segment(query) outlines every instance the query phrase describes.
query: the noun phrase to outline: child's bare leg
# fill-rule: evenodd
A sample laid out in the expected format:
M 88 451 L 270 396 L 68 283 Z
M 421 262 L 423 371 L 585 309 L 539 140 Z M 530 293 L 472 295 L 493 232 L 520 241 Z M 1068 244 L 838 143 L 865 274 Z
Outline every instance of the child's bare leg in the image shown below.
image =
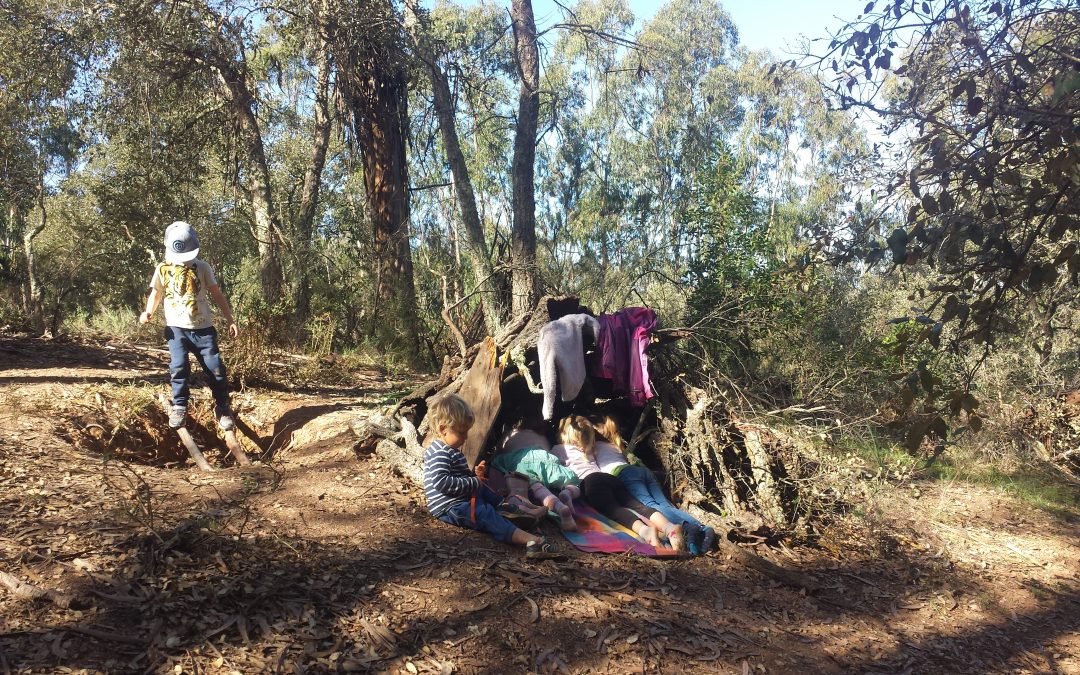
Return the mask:
M 564 503 L 573 511 L 573 500 L 581 496 L 581 491 L 579 487 L 575 485 L 566 485 L 559 494 L 559 499 Z
M 554 511 L 560 516 L 560 527 L 565 531 L 575 531 L 577 528 L 576 523 L 573 518 L 573 513 L 570 507 L 553 494 L 541 482 L 534 482 L 531 487 L 534 497 L 544 505 L 549 510 Z
M 505 480 L 511 498 L 510 501 L 517 504 L 520 510 L 533 517 L 540 518 L 546 515 L 546 510 L 537 506 L 530 501 L 529 494 L 529 480 L 508 473 Z
M 655 527 L 648 526 L 640 520 L 636 520 L 633 524 L 633 531 L 643 540 L 655 547 L 659 547 L 663 545 Z
M 670 547 L 681 552 L 686 552 L 687 548 L 687 544 L 682 524 L 675 525 L 659 511 L 656 511 L 650 515 L 649 520 L 655 527 L 657 531 L 663 532 L 668 541 Z

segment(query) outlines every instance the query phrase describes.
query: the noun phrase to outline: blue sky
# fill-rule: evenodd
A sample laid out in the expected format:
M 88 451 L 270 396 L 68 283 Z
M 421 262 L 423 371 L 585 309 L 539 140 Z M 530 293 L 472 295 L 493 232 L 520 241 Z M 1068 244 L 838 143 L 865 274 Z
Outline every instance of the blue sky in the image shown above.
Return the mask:
M 720 0 L 722 5 L 731 15 L 739 31 L 742 44 L 751 49 L 769 48 L 778 56 L 783 56 L 797 48 L 801 34 L 810 37 L 825 37 L 829 28 L 836 28 L 855 18 L 865 6 L 867 0 Z M 659 0 L 629 0 L 632 9 L 639 20 L 645 20 L 653 16 L 665 1 Z M 533 0 L 535 13 L 539 21 L 558 19 L 557 6 L 552 0 Z M 572 3 L 561 0 L 568 5 Z

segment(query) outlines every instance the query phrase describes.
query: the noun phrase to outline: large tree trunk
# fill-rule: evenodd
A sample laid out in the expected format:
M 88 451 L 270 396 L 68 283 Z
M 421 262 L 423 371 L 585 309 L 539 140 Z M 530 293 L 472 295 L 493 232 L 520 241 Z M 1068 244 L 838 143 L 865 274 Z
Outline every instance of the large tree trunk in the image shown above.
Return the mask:
M 364 65 L 365 72 L 358 76 L 360 110 L 354 111 L 357 136 L 362 147 L 366 196 L 374 231 L 373 236 L 377 259 L 378 295 L 379 306 L 376 310 L 376 336 L 382 344 L 404 346 L 411 359 L 418 359 L 418 321 L 410 240 L 410 213 L 406 149 L 407 125 L 407 90 L 405 73 L 378 57 L 369 57 Z
M 331 123 L 329 99 L 330 65 L 326 47 L 320 46 L 318 52 L 318 72 L 315 92 L 313 141 L 311 159 L 306 172 L 295 228 L 297 233 L 298 263 L 296 269 L 297 276 L 296 316 L 301 328 L 308 318 L 310 311 L 312 248 L 315 215 L 318 203 L 320 186 L 330 137 Z
M 510 312 L 497 290 L 494 278 L 494 267 L 488 255 L 485 234 L 479 215 L 472 183 L 456 128 L 455 105 L 446 75 L 439 65 L 427 38 L 426 27 L 419 26 L 415 8 L 408 3 L 409 26 L 418 54 L 427 67 L 432 86 L 434 104 L 444 148 L 453 178 L 453 186 L 456 194 L 462 221 L 465 227 L 470 258 L 477 281 L 484 290 L 485 321 L 488 334 L 494 334 Z
M 513 311 L 515 315 L 531 311 L 539 298 L 539 282 L 536 253 L 535 198 L 534 188 L 535 150 L 539 111 L 539 59 L 536 28 L 531 0 L 512 0 L 511 12 L 517 57 L 521 82 L 512 167 L 512 185 L 513 217 L 511 241 Z

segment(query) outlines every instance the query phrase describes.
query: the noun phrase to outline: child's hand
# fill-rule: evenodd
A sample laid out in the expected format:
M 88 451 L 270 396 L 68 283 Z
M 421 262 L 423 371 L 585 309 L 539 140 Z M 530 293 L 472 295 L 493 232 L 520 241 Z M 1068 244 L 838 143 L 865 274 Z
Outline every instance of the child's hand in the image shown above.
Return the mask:
M 152 315 L 148 312 L 142 312 L 139 317 L 139 323 L 144 324 L 148 323 L 151 319 Z
M 487 468 L 486 461 L 482 461 L 476 465 L 474 469 L 474 473 L 479 479 L 483 481 L 487 479 Z
M 228 333 L 232 338 L 236 338 L 238 335 L 238 327 L 237 322 L 233 321 L 228 324 Z

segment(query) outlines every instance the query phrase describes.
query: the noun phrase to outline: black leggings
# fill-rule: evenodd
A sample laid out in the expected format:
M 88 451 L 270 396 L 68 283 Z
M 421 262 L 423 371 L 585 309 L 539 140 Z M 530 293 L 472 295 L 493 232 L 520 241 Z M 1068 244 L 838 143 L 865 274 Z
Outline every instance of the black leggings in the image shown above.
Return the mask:
M 633 531 L 633 522 L 641 522 L 634 512 L 648 519 L 658 511 L 645 505 L 631 495 L 616 476 L 604 473 L 593 473 L 584 478 L 580 485 L 581 492 L 583 499 L 599 512 Z

